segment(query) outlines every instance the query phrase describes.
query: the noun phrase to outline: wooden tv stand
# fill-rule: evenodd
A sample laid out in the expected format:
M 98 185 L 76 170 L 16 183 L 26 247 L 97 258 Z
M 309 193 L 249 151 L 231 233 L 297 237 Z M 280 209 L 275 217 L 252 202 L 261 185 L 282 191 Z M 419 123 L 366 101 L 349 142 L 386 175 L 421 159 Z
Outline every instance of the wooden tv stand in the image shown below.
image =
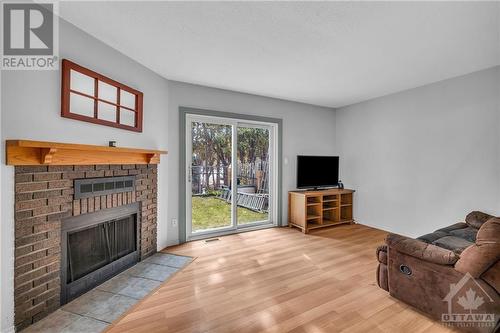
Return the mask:
M 329 189 L 326 190 L 289 191 L 288 199 L 288 223 L 290 227 L 296 227 L 301 229 L 303 233 L 308 233 L 309 230 L 347 223 L 353 223 L 353 193 L 356 191 L 349 189 Z

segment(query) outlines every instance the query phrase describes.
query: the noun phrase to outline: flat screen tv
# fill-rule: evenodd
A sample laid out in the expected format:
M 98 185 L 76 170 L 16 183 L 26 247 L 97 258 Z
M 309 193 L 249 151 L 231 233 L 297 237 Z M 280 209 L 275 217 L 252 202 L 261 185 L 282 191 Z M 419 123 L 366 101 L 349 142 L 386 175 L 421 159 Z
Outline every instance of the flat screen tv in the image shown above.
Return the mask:
M 299 155 L 297 158 L 297 188 L 316 188 L 337 186 L 339 181 L 339 156 L 309 156 Z

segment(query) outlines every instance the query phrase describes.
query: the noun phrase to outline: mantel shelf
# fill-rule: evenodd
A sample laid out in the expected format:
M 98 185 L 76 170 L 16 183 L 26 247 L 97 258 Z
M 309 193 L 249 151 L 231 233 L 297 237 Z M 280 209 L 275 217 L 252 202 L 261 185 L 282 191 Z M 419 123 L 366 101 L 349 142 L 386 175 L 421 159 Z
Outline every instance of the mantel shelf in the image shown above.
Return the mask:
M 106 164 L 160 164 L 160 154 L 167 154 L 167 151 L 158 150 L 103 146 L 65 143 L 49 142 L 26 140 L 6 140 L 6 157 L 7 165 L 83 165 Z

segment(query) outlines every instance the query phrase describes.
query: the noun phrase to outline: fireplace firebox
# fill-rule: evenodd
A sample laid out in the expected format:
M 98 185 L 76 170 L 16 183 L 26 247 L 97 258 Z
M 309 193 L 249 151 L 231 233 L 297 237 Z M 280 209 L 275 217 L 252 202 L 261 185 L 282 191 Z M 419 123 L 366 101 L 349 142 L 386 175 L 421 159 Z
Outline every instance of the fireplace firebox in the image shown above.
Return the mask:
M 68 218 L 62 221 L 61 290 L 61 304 L 65 304 L 75 298 L 136 263 L 139 259 L 139 202 L 127 205 L 98 211 Z

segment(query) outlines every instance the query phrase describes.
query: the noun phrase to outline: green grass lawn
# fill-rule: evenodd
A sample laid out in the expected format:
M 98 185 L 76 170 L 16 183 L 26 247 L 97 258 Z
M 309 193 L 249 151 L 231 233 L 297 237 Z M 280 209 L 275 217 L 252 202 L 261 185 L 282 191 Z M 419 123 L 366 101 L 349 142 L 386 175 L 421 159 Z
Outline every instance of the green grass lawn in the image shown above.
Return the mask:
M 227 226 L 231 226 L 231 205 L 220 199 L 208 196 L 208 197 L 197 196 L 192 198 L 192 213 L 193 231 L 197 231 L 212 228 Z M 238 218 L 238 223 L 241 224 L 257 221 L 267 220 L 267 213 L 259 213 L 239 206 L 237 210 Z

